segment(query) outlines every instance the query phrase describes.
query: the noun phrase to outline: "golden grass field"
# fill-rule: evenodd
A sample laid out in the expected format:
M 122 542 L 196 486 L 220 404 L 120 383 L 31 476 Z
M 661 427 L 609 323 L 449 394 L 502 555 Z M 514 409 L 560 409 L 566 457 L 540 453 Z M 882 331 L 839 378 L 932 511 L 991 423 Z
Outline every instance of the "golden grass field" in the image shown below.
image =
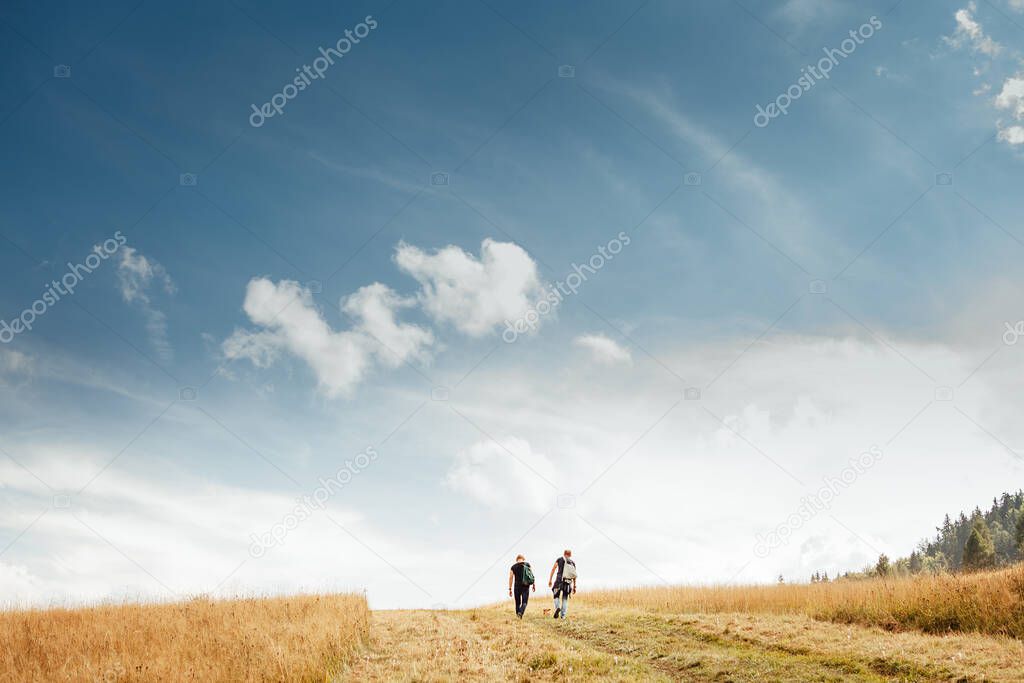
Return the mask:
M 1024 565 L 999 571 L 964 574 L 924 575 L 888 579 L 844 580 L 812 584 L 791 584 L 755 586 L 662 587 L 602 591 L 588 595 L 588 603 L 598 606 L 631 607 L 663 613 L 704 613 L 727 612 L 744 613 L 803 614 L 822 620 L 877 626 L 892 630 L 919 630 L 927 633 L 974 632 L 1024 639 Z
M 220 601 L 197 600 L 175 604 L 0 612 L 0 681 L 495 681 L 956 681 L 1024 681 L 1024 566 L 1008 570 L 968 575 L 846 581 L 806 585 L 667 587 L 582 592 L 573 599 L 568 620 L 553 620 L 542 611 L 550 607 L 544 590 L 537 591 L 524 620 L 515 619 L 510 602 L 461 611 L 368 611 L 364 596 L 338 595 Z
M 370 617 L 364 595 L 310 595 L 281 598 L 258 598 L 215 601 L 196 599 L 180 603 L 144 605 L 112 605 L 81 609 L 56 609 L 0 612 L 0 680 L 9 681 L 241 681 L 321 680 L 342 668 L 368 640 Z

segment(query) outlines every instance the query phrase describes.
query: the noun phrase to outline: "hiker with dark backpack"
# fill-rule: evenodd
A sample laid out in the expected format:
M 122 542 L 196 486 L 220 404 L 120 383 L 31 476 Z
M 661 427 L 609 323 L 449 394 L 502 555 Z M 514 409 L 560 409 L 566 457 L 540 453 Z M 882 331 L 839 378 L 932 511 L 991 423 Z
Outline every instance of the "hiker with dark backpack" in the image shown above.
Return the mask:
M 516 556 L 516 562 L 511 567 L 509 577 L 509 596 L 514 597 L 517 616 L 522 619 L 526 609 L 531 589 L 535 591 L 535 578 L 530 564 L 525 561 L 525 557 L 521 554 Z
M 561 557 L 557 559 L 550 572 L 548 585 L 552 588 L 554 600 L 554 619 L 565 618 L 570 594 L 574 594 L 576 590 L 576 583 L 577 573 L 575 564 L 571 557 L 571 550 L 566 549 Z M 551 580 L 555 577 L 554 584 Z

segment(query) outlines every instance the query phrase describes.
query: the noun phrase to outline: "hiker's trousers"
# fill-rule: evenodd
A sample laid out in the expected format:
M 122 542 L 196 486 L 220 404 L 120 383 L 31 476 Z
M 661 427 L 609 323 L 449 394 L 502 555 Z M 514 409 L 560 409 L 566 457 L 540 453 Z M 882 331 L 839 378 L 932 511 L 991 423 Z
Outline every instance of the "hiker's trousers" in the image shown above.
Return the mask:
M 530 586 L 517 583 L 514 587 L 514 594 L 516 611 L 517 615 L 522 616 L 525 612 L 529 598 Z
M 556 584 L 553 590 L 555 615 L 563 618 L 566 616 L 570 594 L 572 590 L 572 586 L 570 582 L 563 581 Z

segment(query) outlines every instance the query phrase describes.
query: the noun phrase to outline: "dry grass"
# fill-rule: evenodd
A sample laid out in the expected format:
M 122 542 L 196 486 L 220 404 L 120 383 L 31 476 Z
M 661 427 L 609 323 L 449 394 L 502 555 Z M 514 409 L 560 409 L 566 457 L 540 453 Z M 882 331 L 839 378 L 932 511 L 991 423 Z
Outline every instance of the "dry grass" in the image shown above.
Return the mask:
M 1024 642 L 1009 638 L 975 634 L 930 635 L 911 631 L 895 633 L 856 625 L 825 623 L 800 615 L 708 614 L 684 618 L 695 631 L 742 643 L 761 650 L 800 654 L 818 654 L 834 663 L 843 662 L 860 662 L 865 669 L 892 675 L 902 673 L 904 678 L 910 678 L 911 672 L 931 673 L 934 677 L 949 681 L 1021 680 L 1021 663 L 1024 659 Z
M 550 619 L 536 606 L 520 621 L 514 617 L 510 603 L 463 612 L 379 612 L 371 616 L 363 596 L 335 595 L 212 601 L 200 599 L 182 603 L 0 612 L 0 681 L 402 681 L 707 680 L 950 681 L 1019 681 L 1024 643 L 1024 567 L 982 574 L 836 582 L 806 585 L 641 588 L 580 593 L 567 621 Z
M 553 620 L 544 618 L 539 610 L 528 612 L 524 620 L 516 619 L 510 607 L 459 611 L 380 611 L 373 614 L 372 647 L 339 677 L 339 681 L 365 683 L 439 683 L 453 681 L 514 681 L 518 683 L 581 681 L 604 681 L 622 683 L 640 680 L 655 683 L 671 680 L 645 663 L 596 649 L 581 641 L 567 640 L 546 630 Z
M 323 681 L 342 669 L 368 639 L 369 611 L 363 595 L 315 595 L 278 598 L 258 598 L 217 601 L 198 599 L 180 603 L 145 605 L 111 605 L 80 609 L 56 609 L 0 612 L 0 680 L 5 681 L 279 681 Z
M 1020 640 L 979 634 L 938 636 L 914 632 L 894 633 L 875 627 L 829 623 L 794 614 L 673 614 L 609 607 L 589 607 L 584 596 L 577 605 L 576 616 L 564 621 L 540 620 L 537 625 L 560 639 L 565 648 L 575 641 L 615 656 L 619 664 L 630 658 L 635 668 L 645 665 L 675 681 L 718 681 L 829 681 L 834 682 L 933 681 L 969 683 L 1024 680 L 1022 661 L 1024 646 Z
M 1000 571 L 957 575 L 920 576 L 903 578 L 837 581 L 827 583 L 748 586 L 650 587 L 587 593 L 586 603 L 598 607 L 630 607 L 662 613 L 748 613 L 803 614 L 822 620 L 882 627 L 891 630 L 915 629 L 928 633 L 975 632 L 1024 639 L 1024 565 Z
M 911 632 L 893 633 L 876 627 L 822 622 L 801 614 L 675 614 L 612 606 L 593 607 L 582 593 L 566 620 L 553 620 L 539 609 L 528 610 L 523 621 L 514 617 L 511 603 L 465 611 L 401 611 L 373 613 L 371 646 L 337 680 L 346 682 L 417 683 L 514 681 L 518 683 L 581 681 L 624 683 L 635 681 L 660 681 L 758 683 L 765 681 L 811 681 L 837 683 L 885 683 L 903 681 L 939 683 L 1021 682 L 1024 645 L 1020 640 L 979 634 L 933 635 Z

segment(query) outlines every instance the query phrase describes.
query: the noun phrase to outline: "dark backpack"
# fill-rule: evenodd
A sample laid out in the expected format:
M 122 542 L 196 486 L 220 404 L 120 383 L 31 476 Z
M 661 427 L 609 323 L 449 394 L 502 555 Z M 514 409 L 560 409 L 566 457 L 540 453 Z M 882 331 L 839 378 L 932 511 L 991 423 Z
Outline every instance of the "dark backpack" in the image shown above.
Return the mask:
M 522 584 L 526 586 L 532 586 L 535 582 L 535 577 L 531 567 L 529 563 L 524 563 L 522 574 Z

